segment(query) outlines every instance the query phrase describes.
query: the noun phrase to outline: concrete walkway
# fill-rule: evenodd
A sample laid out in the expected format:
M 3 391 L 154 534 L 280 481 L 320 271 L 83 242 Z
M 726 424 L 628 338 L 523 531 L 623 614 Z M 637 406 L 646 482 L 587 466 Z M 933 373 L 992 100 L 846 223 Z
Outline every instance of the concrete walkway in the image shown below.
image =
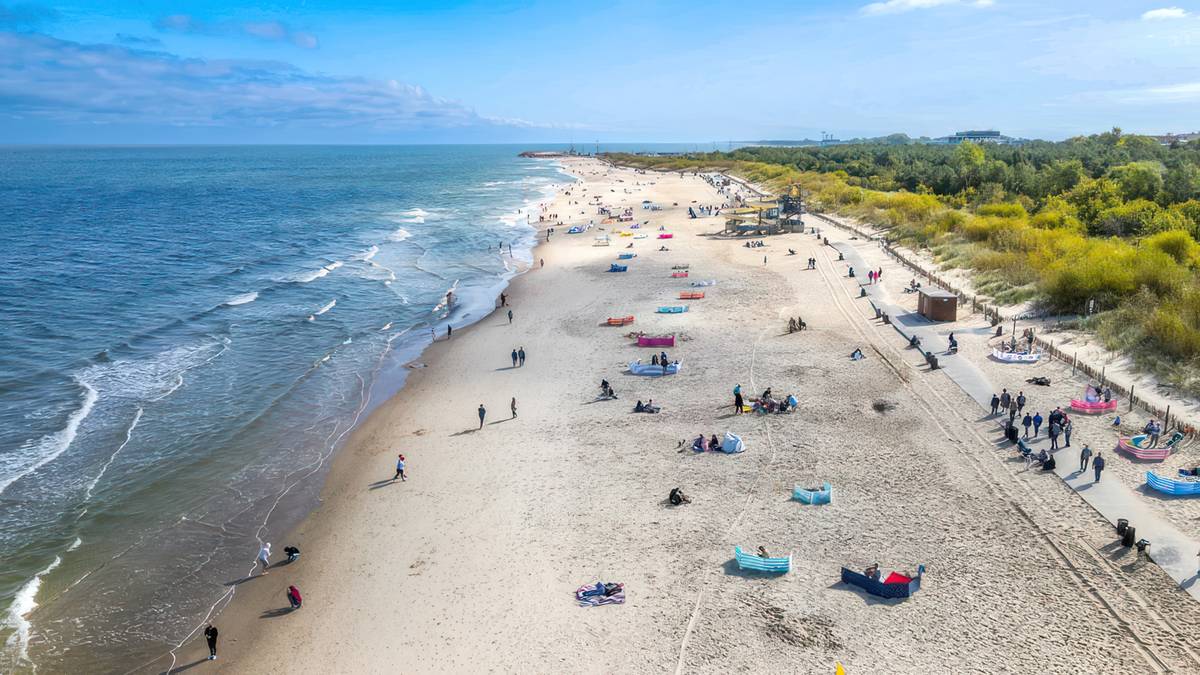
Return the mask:
M 1200 600 L 1200 557 L 1200 540 L 1188 536 L 1156 514 L 1144 502 L 1145 498 L 1112 477 L 1093 483 L 1094 474 L 1090 468 L 1085 472 L 1078 471 L 1079 459 L 1074 447 L 1056 454 L 1056 474 L 1098 512 L 1115 526 L 1117 519 L 1125 517 L 1136 530 L 1137 537 L 1150 540 L 1152 559 L 1194 598 Z M 907 339 L 914 335 L 920 339 L 923 350 L 931 351 L 938 356 L 940 368 L 989 414 L 992 393 L 999 391 L 976 366 L 967 359 L 956 355 L 944 355 L 949 343 L 946 336 L 950 329 L 895 305 L 880 285 L 865 285 L 868 300 L 881 311 L 888 314 L 895 330 Z M 834 248 L 843 254 L 846 263 L 855 269 L 856 279 L 865 278 L 868 267 L 854 245 L 833 242 Z M 1103 449 L 1107 461 L 1126 461 Z

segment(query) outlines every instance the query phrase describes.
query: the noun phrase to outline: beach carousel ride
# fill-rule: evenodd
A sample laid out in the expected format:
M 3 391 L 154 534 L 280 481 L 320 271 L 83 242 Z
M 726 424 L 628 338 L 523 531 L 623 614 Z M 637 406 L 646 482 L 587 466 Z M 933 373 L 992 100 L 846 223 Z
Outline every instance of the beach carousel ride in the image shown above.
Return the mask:
M 1034 363 L 1038 361 L 1042 355 L 1040 352 L 1013 352 L 1003 351 L 994 347 L 992 350 L 992 358 L 998 361 L 1008 363 Z
M 1100 414 L 1117 410 L 1118 402 L 1116 398 L 1108 397 L 1107 400 L 1101 398 L 1099 390 L 1089 385 L 1086 390 L 1084 399 L 1072 399 L 1070 402 L 1070 407 L 1073 411 L 1084 414 Z
M 779 574 L 787 574 L 790 570 L 792 559 L 791 553 L 785 557 L 763 557 L 753 553 L 747 553 L 737 546 L 734 552 L 736 561 L 740 570 Z
M 685 306 L 661 306 L 657 308 L 656 313 L 665 314 L 671 314 L 684 313 L 688 311 L 688 306 L 684 305 Z
M 631 362 L 628 367 L 631 374 L 635 375 L 652 377 L 678 374 L 681 366 L 680 362 L 671 363 L 665 366 L 643 363 L 640 361 Z
M 797 485 L 793 489 L 793 499 L 802 503 L 812 505 L 827 504 L 831 503 L 832 497 L 832 485 L 828 482 L 824 482 L 822 488 L 803 488 Z
M 1185 436 L 1182 432 L 1176 431 L 1166 443 L 1158 447 L 1149 447 L 1149 435 L 1145 434 L 1119 438 L 1116 449 L 1130 455 L 1139 460 L 1148 461 L 1162 461 L 1171 455 L 1175 448 Z
M 1146 485 L 1150 488 L 1166 494 L 1178 496 L 1187 496 L 1200 495 L 1200 478 L 1194 474 L 1195 470 L 1179 469 L 1178 478 L 1174 479 L 1157 475 L 1152 472 L 1146 472 Z
M 611 263 L 608 272 L 627 272 L 629 266 L 625 265 L 619 265 L 615 263 Z
M 622 253 L 618 255 L 618 260 L 629 260 L 638 256 L 634 253 Z
M 634 322 L 634 316 L 632 315 L 616 318 L 611 317 L 606 320 L 606 325 L 611 326 L 623 326 L 628 325 Z
M 893 571 L 885 579 L 874 577 L 842 567 L 841 572 L 841 582 L 861 588 L 869 594 L 889 599 L 901 599 L 911 597 L 920 587 L 922 577 L 925 570 L 924 566 L 920 564 L 915 575 L 911 576 Z

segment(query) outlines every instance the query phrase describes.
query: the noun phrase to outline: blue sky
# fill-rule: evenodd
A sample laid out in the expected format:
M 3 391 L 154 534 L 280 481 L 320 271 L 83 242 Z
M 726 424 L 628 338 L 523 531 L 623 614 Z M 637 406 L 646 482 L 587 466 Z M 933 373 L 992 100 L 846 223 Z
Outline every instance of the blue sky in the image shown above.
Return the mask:
M 967 128 L 994 128 L 1013 135 L 1056 139 L 1118 127 L 1137 132 L 1193 131 L 1200 122 L 1200 2 L 1117 0 L 938 0 L 707 2 L 547 2 L 514 0 L 425 2 L 279 0 L 257 3 L 173 1 L 0 2 L 0 143 L 489 142 L 651 141 L 690 142 L 817 137 L 823 130 L 842 137 L 900 132 L 936 136 Z

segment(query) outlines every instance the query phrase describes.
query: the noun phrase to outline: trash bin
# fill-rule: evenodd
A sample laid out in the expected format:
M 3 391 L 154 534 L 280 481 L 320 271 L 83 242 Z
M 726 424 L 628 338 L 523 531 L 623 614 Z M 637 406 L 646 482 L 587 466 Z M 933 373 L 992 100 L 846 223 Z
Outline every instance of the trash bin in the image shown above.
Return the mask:
M 1136 528 L 1132 526 L 1128 526 L 1123 535 L 1121 542 L 1123 547 L 1132 547 L 1136 541 Z
M 1119 518 L 1117 522 L 1116 527 L 1116 531 L 1119 536 L 1123 536 L 1128 527 L 1128 520 L 1123 518 Z

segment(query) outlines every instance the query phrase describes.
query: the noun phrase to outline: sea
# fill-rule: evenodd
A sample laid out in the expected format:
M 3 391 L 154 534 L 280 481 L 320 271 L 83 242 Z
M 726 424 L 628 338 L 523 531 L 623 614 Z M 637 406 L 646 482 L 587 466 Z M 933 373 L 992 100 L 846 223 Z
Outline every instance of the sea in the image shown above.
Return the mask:
M 331 458 L 356 424 L 403 385 L 405 373 L 436 331 L 467 325 L 488 314 L 508 281 L 531 263 L 538 205 L 571 180 L 553 160 L 518 158 L 520 147 L 462 146 L 0 147 L 0 605 L 0 672 L 159 672 L 171 664 L 170 652 L 231 599 L 262 541 L 274 541 L 314 508 Z

